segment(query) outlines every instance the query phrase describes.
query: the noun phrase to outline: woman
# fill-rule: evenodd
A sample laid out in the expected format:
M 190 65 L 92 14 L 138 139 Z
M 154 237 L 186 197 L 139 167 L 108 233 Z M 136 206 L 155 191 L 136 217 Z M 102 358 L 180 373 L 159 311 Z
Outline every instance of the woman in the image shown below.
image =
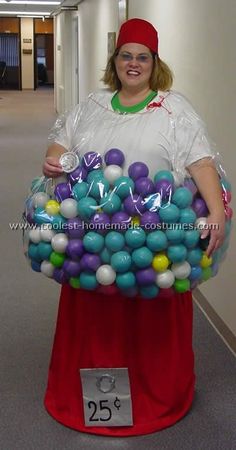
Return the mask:
M 58 318 L 45 402 L 46 407 L 50 414 L 65 425 L 89 433 L 119 436 L 126 436 L 150 433 L 172 425 L 187 413 L 192 403 L 194 392 L 194 360 L 192 348 L 192 300 L 190 292 L 159 297 L 150 301 L 140 298 L 130 299 L 120 294 L 108 298 L 96 292 L 75 289 L 64 284 L 61 294 Z M 219 180 L 203 123 L 186 99 L 179 94 L 170 91 L 172 76 L 168 66 L 158 57 L 158 35 L 154 27 L 148 22 L 141 19 L 131 19 L 124 23 L 120 30 L 115 51 L 108 63 L 103 80 L 111 90 L 90 95 L 84 103 L 76 107 L 69 115 L 64 126 L 54 133 L 54 142 L 48 149 L 43 168 L 44 174 L 49 177 L 59 177 L 63 171 L 58 159 L 65 151 L 78 149 L 80 155 L 96 149 L 102 154 L 110 148 L 121 148 L 126 157 L 125 170 L 133 161 L 142 161 L 148 164 L 151 176 L 160 169 L 171 170 L 182 179 L 188 174 L 193 178 L 209 210 L 208 223 L 218 223 L 218 229 L 211 230 L 207 253 L 208 257 L 221 245 L 224 235 L 224 211 Z M 94 411 L 95 420 L 88 424 L 88 417 L 84 418 L 83 393 L 86 398 L 86 382 L 82 391 L 83 375 L 80 369 L 105 369 L 104 375 L 112 385 L 116 376 L 109 378 L 105 370 L 121 368 L 128 369 L 133 419 L 113 424 L 110 420 L 109 411 L 99 411 L 109 414 L 106 418 Z M 97 401 L 91 400 L 90 407 L 105 409 L 105 403 L 100 404 L 99 396 Z M 202 236 L 206 237 L 210 231 L 206 230 Z

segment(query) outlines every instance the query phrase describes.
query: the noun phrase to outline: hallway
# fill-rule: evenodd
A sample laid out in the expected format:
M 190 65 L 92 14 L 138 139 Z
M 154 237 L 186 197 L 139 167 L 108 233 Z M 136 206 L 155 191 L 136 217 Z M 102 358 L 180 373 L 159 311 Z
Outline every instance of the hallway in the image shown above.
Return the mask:
M 169 429 L 150 435 L 126 439 L 91 436 L 68 429 L 55 422 L 44 410 L 43 400 L 58 304 L 59 285 L 43 276 L 32 271 L 25 260 L 23 253 L 21 231 L 10 231 L 9 223 L 20 221 L 24 201 L 33 177 L 40 175 L 41 167 L 47 145 L 47 136 L 56 116 L 53 106 L 53 90 L 40 88 L 36 91 L 0 91 L 0 137 L 1 241 L 2 257 L 1 262 L 0 345 L 0 399 L 1 403 L 0 422 L 0 441 L 2 450 L 87 450 L 91 449 L 102 450 L 122 449 L 127 450 L 207 450 L 234 450 L 236 446 L 236 360 L 196 305 L 194 323 L 194 343 L 197 379 L 195 400 L 192 409 L 185 418 Z

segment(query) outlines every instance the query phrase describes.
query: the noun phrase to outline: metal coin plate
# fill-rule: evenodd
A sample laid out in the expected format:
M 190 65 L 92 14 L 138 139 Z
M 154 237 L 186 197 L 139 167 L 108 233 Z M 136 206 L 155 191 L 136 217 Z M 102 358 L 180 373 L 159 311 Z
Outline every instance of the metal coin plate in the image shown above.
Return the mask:
M 73 152 L 67 152 L 63 154 L 62 154 L 59 160 L 59 162 L 61 165 L 64 172 L 69 173 L 73 171 L 78 167 L 79 163 L 79 158 L 77 154 Z

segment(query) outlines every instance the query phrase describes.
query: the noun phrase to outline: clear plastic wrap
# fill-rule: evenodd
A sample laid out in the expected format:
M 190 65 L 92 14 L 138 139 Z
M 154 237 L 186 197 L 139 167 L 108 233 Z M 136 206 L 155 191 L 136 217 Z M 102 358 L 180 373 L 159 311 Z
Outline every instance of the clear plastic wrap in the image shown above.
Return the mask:
M 68 152 L 60 159 L 65 172 L 64 179 L 41 179 L 35 183 L 25 205 L 24 217 L 30 225 L 25 236 L 25 249 L 33 269 L 61 283 L 69 283 L 72 287 L 99 291 L 109 294 L 119 291 L 128 296 L 155 297 L 160 293 L 183 292 L 194 288 L 200 283 L 217 274 L 220 262 L 224 259 L 229 243 L 232 211 L 229 205 L 231 198 L 231 189 L 218 155 L 213 152 L 205 131 L 204 125 L 187 101 L 177 94 L 160 96 L 143 112 L 132 114 L 118 114 L 112 111 L 108 94 L 91 95 L 85 103 L 75 108 L 69 115 L 58 118 L 49 139 L 63 145 Z M 201 239 L 201 232 L 205 227 L 208 209 L 195 184 L 186 170 L 189 165 L 206 157 L 211 158 L 216 163 L 222 187 L 222 200 L 225 206 L 226 222 L 224 243 L 209 259 L 205 253 L 209 239 Z

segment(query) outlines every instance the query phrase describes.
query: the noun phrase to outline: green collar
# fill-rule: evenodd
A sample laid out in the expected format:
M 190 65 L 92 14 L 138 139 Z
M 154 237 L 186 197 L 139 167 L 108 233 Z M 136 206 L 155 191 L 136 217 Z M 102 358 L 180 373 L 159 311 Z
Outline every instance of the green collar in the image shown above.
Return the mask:
M 131 106 L 123 106 L 120 102 L 118 94 L 118 92 L 115 93 L 111 100 L 111 104 L 114 111 L 117 111 L 121 113 L 135 113 L 140 111 L 145 108 L 148 104 L 157 94 L 157 92 L 153 91 L 151 91 L 151 92 L 143 101 Z

